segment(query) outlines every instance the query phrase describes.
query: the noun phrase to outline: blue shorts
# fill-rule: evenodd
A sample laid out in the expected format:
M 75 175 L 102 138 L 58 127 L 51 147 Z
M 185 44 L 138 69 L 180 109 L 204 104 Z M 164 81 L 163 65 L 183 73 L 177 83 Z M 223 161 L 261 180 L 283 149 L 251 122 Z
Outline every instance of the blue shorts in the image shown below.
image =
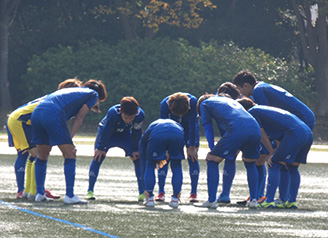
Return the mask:
M 32 122 L 33 134 L 32 142 L 36 144 L 49 145 L 53 146 L 58 145 L 69 144 L 73 144 L 72 139 L 65 120 L 57 114 L 44 110 L 37 110 L 37 107 L 32 114 L 32 119 L 31 117 Z
M 112 135 L 110 139 L 109 143 L 106 148 L 106 154 L 109 149 L 114 147 L 118 147 L 124 150 L 125 152 L 125 156 L 132 156 L 133 151 L 132 144 L 132 135 L 130 131 L 126 131 L 122 132 L 117 132 Z M 100 137 L 99 131 L 98 131 L 95 144 L 95 145 L 99 144 L 97 143 Z
M 235 160 L 238 150 L 242 150 L 244 158 L 253 159 L 258 159 L 260 155 L 260 142 L 261 136 L 260 131 L 252 133 L 246 134 L 248 133 L 243 133 L 239 131 L 227 131 L 219 141 L 210 153 L 210 154 L 218 156 L 222 158 L 231 160 Z
M 269 152 L 265 146 L 261 143 L 260 144 L 260 154 L 269 154 Z M 276 140 L 270 139 L 272 148 L 274 149 L 277 148 L 277 144 Z
M 307 156 L 313 142 L 313 135 L 310 129 L 308 127 L 304 130 L 300 130 L 291 132 L 284 135 L 279 145 L 272 158 L 272 162 L 284 162 L 290 164 L 296 162 L 306 164 Z
M 185 159 L 184 154 L 184 136 L 182 131 L 180 132 L 181 131 L 177 132 L 164 132 L 160 134 L 156 135 L 156 137 L 151 137 L 146 150 L 146 158 L 148 159 L 159 160 L 166 160 L 166 156 L 167 152 L 170 156 L 170 159 Z

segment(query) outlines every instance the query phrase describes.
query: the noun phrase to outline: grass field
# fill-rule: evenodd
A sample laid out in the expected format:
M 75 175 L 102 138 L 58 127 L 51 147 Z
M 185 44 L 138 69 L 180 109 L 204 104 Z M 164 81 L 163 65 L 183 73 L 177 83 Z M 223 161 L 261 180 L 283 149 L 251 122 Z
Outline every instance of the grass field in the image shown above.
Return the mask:
M 246 199 L 248 192 L 245 170 L 241 162 L 237 162 L 237 171 L 231 194 L 232 204 L 218 207 L 217 210 L 209 210 L 205 208 L 197 208 L 187 203 L 186 200 L 189 194 L 190 184 L 187 161 L 183 161 L 184 177 L 184 184 L 182 189 L 181 204 L 178 209 L 169 208 L 168 203 L 156 204 L 156 208 L 147 208 L 137 201 L 137 186 L 131 161 L 127 158 L 107 158 L 101 168 L 99 177 L 95 189 L 96 200 L 91 202 L 87 205 L 63 205 L 63 198 L 65 191 L 65 186 L 63 172 L 63 158 L 54 156 L 50 157 L 47 172 L 46 187 L 55 193 L 63 197 L 55 202 L 38 204 L 24 200 L 17 200 L 15 179 L 13 167 L 16 156 L 0 155 L 1 164 L 0 169 L 0 237 L 102 237 L 106 236 L 119 237 L 262 237 L 328 237 L 328 164 L 308 164 L 300 168 L 302 179 L 298 200 L 299 210 L 278 210 L 250 209 L 235 205 L 236 201 Z M 86 194 L 88 183 L 88 170 L 91 157 L 79 157 L 77 164 L 75 193 L 82 197 Z M 205 162 L 200 160 L 201 172 L 198 190 L 198 197 L 203 200 L 207 200 L 206 171 Z M 171 172 L 167 179 L 166 191 L 168 195 L 173 191 L 170 184 Z M 222 177 L 222 164 L 219 171 Z

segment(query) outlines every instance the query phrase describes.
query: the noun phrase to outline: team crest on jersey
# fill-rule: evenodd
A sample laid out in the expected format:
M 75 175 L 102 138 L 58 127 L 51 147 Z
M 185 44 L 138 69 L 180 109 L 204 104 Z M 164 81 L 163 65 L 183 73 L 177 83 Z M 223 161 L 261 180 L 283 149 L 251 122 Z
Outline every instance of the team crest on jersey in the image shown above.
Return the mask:
M 227 151 L 226 149 L 223 154 L 224 155 L 228 155 L 229 153 L 228 149 Z
M 155 152 L 153 152 L 152 156 L 155 157 L 157 157 L 159 155 Z
M 291 159 L 291 155 L 287 155 L 285 159 L 286 160 L 287 160 Z

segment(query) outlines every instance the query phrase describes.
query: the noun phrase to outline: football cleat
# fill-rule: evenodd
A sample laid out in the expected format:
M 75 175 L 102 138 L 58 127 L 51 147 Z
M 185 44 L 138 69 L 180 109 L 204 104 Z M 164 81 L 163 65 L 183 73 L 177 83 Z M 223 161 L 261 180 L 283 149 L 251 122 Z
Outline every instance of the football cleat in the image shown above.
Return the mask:
M 179 204 L 179 199 L 177 198 L 172 197 L 170 202 L 169 205 L 170 207 L 174 208 L 178 208 Z
M 252 208 L 257 208 L 258 206 L 258 201 L 255 199 L 251 200 L 253 201 L 248 201 L 246 204 L 247 207 Z
M 154 197 L 153 196 L 151 197 L 146 197 L 146 198 L 143 204 L 147 207 L 154 207 L 155 205 Z
M 53 195 L 49 190 L 45 190 L 44 193 L 44 194 L 47 198 L 58 199 L 61 197 L 59 196 Z
M 188 202 L 191 203 L 199 202 L 199 200 L 197 198 L 197 194 L 192 193 L 192 195 L 191 193 L 189 199 L 188 197 Z
M 79 197 L 75 195 L 72 197 L 68 197 L 70 196 L 65 195 L 64 202 L 66 204 L 85 204 L 89 203 L 85 200 L 79 198 Z
M 36 194 L 35 198 L 35 202 L 49 202 L 54 200 L 50 198 L 48 198 L 44 195 L 42 195 L 38 193 L 39 194 Z
M 146 197 L 144 193 L 140 194 L 138 197 L 138 201 L 144 201 L 144 200 Z
M 26 194 L 25 190 L 20 191 L 22 192 L 17 193 L 16 198 L 18 199 L 22 199 L 27 198 L 27 192 Z
M 165 200 L 165 193 L 162 192 L 160 193 L 155 197 L 155 201 L 162 202 L 166 201 Z
M 86 198 L 88 200 L 95 200 L 96 199 L 94 195 L 93 191 L 88 191 Z
M 260 205 L 259 203 L 259 207 L 264 208 L 275 208 L 275 203 L 273 202 L 267 203 L 269 202 L 263 201 Z
M 207 201 L 203 203 L 195 203 L 194 206 L 197 207 L 202 207 L 206 208 L 215 209 L 218 207 L 218 203 L 217 201 L 211 202 Z
M 244 205 L 245 206 L 250 199 L 250 197 L 249 197 L 245 200 L 241 201 L 237 201 L 237 204 L 240 205 Z

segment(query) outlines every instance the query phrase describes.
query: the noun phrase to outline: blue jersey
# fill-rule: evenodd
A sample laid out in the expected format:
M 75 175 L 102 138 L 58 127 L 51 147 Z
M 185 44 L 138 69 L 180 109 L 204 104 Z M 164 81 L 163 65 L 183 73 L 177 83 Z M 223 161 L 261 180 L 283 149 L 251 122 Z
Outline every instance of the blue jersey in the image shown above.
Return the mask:
M 107 151 L 111 140 L 113 140 L 112 136 L 116 133 L 122 133 L 120 134 L 127 133 L 132 133 L 132 147 L 133 151 L 138 151 L 138 145 L 141 134 L 142 125 L 144 120 L 144 111 L 140 108 L 139 108 L 135 118 L 130 124 L 127 124 L 123 121 L 120 110 L 120 104 L 116 104 L 118 105 L 113 106 L 108 110 L 107 114 L 101 121 L 98 126 L 98 131 L 96 143 L 95 148 L 99 150 L 103 150 Z
M 164 119 L 168 118 L 180 123 L 184 129 L 186 137 L 185 138 L 187 145 L 199 147 L 199 123 L 196 105 L 197 107 L 197 98 L 194 96 L 188 93 L 182 93 L 186 95 L 187 95 L 190 101 L 190 108 L 188 112 L 184 115 L 181 117 L 178 116 L 173 114 L 169 108 L 168 101 L 168 100 L 171 95 L 162 100 L 161 105 L 160 114 L 160 118 Z
M 248 158 L 257 159 L 259 156 L 259 147 L 261 135 L 260 128 L 255 119 L 236 101 L 230 98 L 219 96 L 214 96 L 205 100 L 201 103 L 200 108 L 202 123 L 204 125 L 205 133 L 207 139 L 211 150 L 210 154 L 218 156 L 230 160 L 234 160 L 239 149 L 243 152 L 243 157 Z M 214 147 L 214 135 L 212 135 L 213 130 L 212 123 L 212 117 L 216 121 L 218 128 L 225 133 Z
M 258 105 L 253 106 L 248 112 L 255 118 L 258 123 L 260 127 L 264 129 L 270 138 L 280 141 L 286 133 L 290 133 L 294 134 L 294 131 L 299 131 L 303 130 L 310 131 L 307 125 L 296 116 L 293 114 L 285 110 L 279 108 L 268 106 Z
M 71 119 L 72 117 L 76 116 L 80 109 L 85 104 L 90 108 L 95 104 L 98 98 L 98 93 L 91 89 L 84 87 L 80 88 L 79 86 L 75 88 L 66 88 L 58 90 L 50 94 L 37 106 L 35 110 L 45 110 L 50 111 L 58 115 L 62 118 L 67 121 Z
M 303 103 L 287 91 L 280 87 L 263 82 L 258 82 L 254 88 L 253 93 L 253 97 L 256 103 L 260 105 L 264 105 L 271 106 L 279 108 L 286 110 L 300 118 L 304 123 L 308 125 L 310 129 L 313 129 L 315 122 L 315 116 L 313 112 Z
M 311 145 L 313 141 L 313 135 L 311 129 L 301 120 L 293 114 L 285 110 L 274 107 L 266 106 L 256 105 L 250 109 L 249 113 L 254 116 L 261 128 L 263 128 L 270 138 L 280 141 L 280 143 L 273 155 L 272 160 L 274 162 L 283 162 L 291 164 L 295 162 L 302 163 L 306 163 L 308 153 L 310 149 Z
M 201 116 L 203 126 L 208 123 L 212 124 L 212 117 L 216 122 L 218 127 L 224 132 L 232 130 L 247 130 L 250 128 L 251 131 L 252 126 L 258 127 L 256 122 L 252 116 L 237 102 L 231 98 L 219 96 L 214 96 L 205 100 L 200 106 Z
M 169 119 L 157 119 L 149 125 L 147 129 L 142 136 L 139 147 L 140 157 L 144 162 L 146 158 L 149 159 L 155 159 L 162 160 L 166 159 L 166 151 L 170 154 L 170 159 L 184 159 L 183 149 L 184 145 L 184 132 L 183 128 L 180 124 L 173 120 Z

